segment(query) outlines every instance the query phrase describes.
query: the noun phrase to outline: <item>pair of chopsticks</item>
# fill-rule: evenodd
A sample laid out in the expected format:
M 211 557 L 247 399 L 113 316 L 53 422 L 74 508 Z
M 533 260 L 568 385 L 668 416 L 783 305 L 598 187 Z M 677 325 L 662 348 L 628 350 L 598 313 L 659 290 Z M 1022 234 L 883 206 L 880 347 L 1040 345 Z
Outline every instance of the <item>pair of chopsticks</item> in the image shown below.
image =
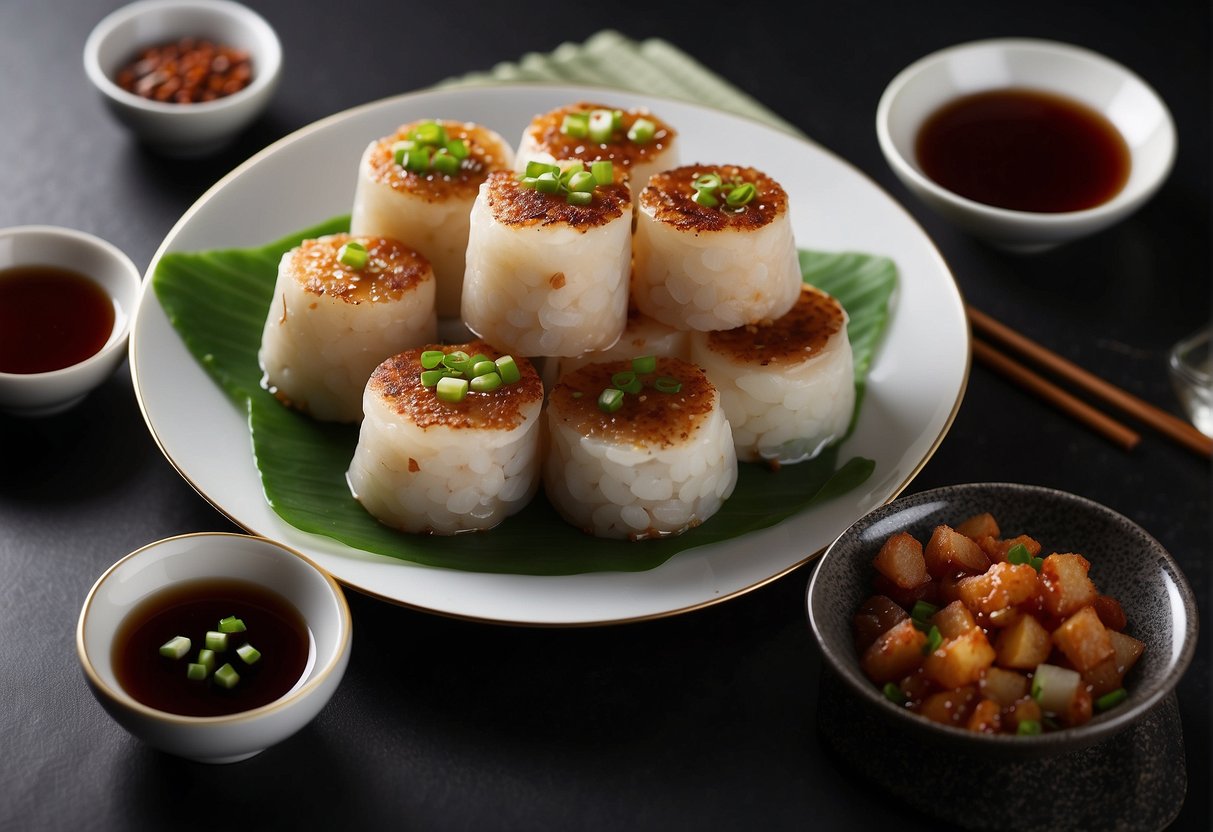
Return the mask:
M 975 358 L 1089 427 L 1125 450 L 1131 450 L 1142 439 L 1139 433 L 1071 394 L 996 348 L 990 341 L 1017 352 L 1093 397 L 1118 409 L 1204 458 L 1213 457 L 1213 440 L 1185 421 L 1162 410 L 1105 381 L 1030 340 L 971 306 L 966 306 L 973 332 L 988 340 L 974 337 L 972 347 Z

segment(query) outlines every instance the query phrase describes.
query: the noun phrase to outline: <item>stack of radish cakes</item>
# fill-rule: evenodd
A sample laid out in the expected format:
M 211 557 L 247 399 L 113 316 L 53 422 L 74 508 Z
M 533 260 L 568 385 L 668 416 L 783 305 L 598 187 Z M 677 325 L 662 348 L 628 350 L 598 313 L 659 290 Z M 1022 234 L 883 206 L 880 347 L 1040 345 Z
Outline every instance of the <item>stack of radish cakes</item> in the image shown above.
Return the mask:
M 266 386 L 284 403 L 318 419 L 362 423 L 347 477 L 352 495 L 381 523 L 404 532 L 443 535 L 490 529 L 522 509 L 540 490 L 566 522 L 594 536 L 635 541 L 680 534 L 709 520 L 733 494 L 741 461 L 781 466 L 811 459 L 847 434 L 855 406 L 854 370 L 845 311 L 835 298 L 803 283 L 785 189 L 761 169 L 738 164 L 682 164 L 679 132 L 650 111 L 580 101 L 533 117 L 515 150 L 483 124 L 436 119 L 416 121 L 370 143 L 360 159 L 350 233 L 306 241 L 283 257 L 259 352 Z M 439 332 L 463 333 L 444 342 Z

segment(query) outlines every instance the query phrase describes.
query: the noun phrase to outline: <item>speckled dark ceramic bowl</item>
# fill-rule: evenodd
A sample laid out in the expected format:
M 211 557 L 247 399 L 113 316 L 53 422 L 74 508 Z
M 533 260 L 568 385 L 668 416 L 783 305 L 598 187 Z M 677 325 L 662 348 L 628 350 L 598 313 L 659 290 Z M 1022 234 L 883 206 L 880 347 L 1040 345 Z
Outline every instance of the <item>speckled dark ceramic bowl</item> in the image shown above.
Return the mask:
M 864 711 L 887 719 L 899 730 L 910 732 L 919 740 L 942 742 L 958 750 L 1008 757 L 1041 756 L 1078 750 L 1136 724 L 1171 692 L 1187 668 L 1195 651 L 1198 618 L 1194 597 L 1176 562 L 1157 541 L 1132 521 L 1091 500 L 1065 492 L 1022 484 L 981 483 L 951 486 L 905 496 L 869 513 L 849 527 L 829 548 L 818 563 L 807 592 L 808 618 L 824 658 L 848 691 L 860 700 Z M 986 735 L 935 723 L 891 703 L 862 673 L 853 639 L 852 616 L 864 599 L 872 594 L 873 559 L 883 541 L 896 532 L 907 531 L 925 543 L 937 524 L 956 525 L 969 516 L 987 511 L 993 514 L 1006 537 L 1025 533 L 1040 541 L 1045 551 L 1082 553 L 1091 563 L 1090 576 L 1101 592 L 1119 599 L 1129 622 L 1125 632 L 1146 643 L 1145 653 L 1125 679 L 1128 700 L 1081 726 L 1032 736 Z

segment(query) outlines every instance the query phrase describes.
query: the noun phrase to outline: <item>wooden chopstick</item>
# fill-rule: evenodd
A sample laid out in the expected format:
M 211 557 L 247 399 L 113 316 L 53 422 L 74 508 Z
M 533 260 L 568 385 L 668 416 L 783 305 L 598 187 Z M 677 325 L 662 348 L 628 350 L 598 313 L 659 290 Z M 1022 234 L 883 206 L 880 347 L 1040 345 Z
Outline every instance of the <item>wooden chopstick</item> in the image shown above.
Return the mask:
M 1213 440 L 1188 423 L 1105 381 L 1025 337 L 971 306 L 967 306 L 967 312 L 974 331 L 1006 347 L 1011 348 L 1093 396 L 1115 407 L 1203 457 L 1213 457 Z M 1002 368 L 993 364 L 998 358 L 988 360 L 991 353 L 998 355 L 988 344 L 983 344 L 982 351 L 986 358 L 980 357 L 975 338 L 974 355 L 997 370 Z M 1069 395 L 1044 380 L 1039 380 L 1065 395 Z M 1043 388 L 1038 393 L 1047 398 L 1056 394 L 1043 392 Z M 1021 370 L 1030 374 L 1030 370 L 1021 366 Z M 1075 412 L 1076 418 L 1086 419 Z
M 984 341 L 974 337 L 972 344 L 973 353 L 975 358 L 1084 424 L 1125 450 L 1130 450 L 1139 443 L 1141 436 L 1131 429 L 1072 395 L 1016 361 L 1001 353 Z

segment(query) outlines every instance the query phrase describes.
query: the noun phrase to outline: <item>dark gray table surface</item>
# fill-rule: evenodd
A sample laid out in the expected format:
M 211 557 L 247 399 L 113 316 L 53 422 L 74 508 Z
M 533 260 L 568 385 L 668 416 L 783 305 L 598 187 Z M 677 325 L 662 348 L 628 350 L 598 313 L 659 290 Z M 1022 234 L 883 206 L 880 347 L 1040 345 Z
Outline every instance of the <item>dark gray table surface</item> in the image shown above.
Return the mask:
M 282 36 L 287 62 L 282 84 L 266 115 L 225 153 L 186 165 L 142 151 L 108 116 L 84 78 L 79 55 L 88 31 L 117 0 L 0 0 L 0 225 L 57 224 L 94 232 L 123 248 L 142 269 L 174 222 L 211 183 L 262 146 L 325 115 L 614 27 L 633 37 L 664 36 L 870 175 L 911 211 L 940 248 L 968 301 L 1111 381 L 1168 410 L 1179 412 L 1165 372 L 1168 345 L 1210 320 L 1210 8 L 1206 2 L 863 2 L 832 4 L 705 3 L 659 6 L 634 1 L 550 8 L 352 0 L 321 6 L 282 0 L 252 1 Z M 141 746 L 106 717 L 84 685 L 74 651 L 74 627 L 85 593 L 106 566 L 146 542 L 180 533 L 233 528 L 161 456 L 142 421 L 126 367 L 67 415 L 35 421 L 0 418 L 0 829 L 341 828 L 592 829 L 925 829 L 937 825 L 838 764 L 815 728 L 820 661 L 806 624 L 803 599 L 812 564 L 735 600 L 676 618 L 608 628 L 545 630 L 467 623 L 398 607 L 350 592 L 357 636 L 349 672 L 329 706 L 304 731 L 247 763 L 219 768 L 186 763 Z M 1164 95 L 1179 128 L 1179 152 L 1172 177 L 1149 205 L 1115 229 L 1039 256 L 1019 258 L 994 251 L 930 215 L 893 179 L 877 148 L 873 114 L 883 86 L 901 67 L 936 48 L 980 37 L 1043 36 L 1093 47 L 1133 68 Z M 1178 690 L 1190 786 L 1174 829 L 1210 828 L 1209 616 L 1210 465 L 1149 431 L 1134 452 L 1123 452 L 976 364 L 961 409 L 946 439 L 908 490 L 972 481 L 1015 481 L 1061 488 L 1098 500 L 1141 524 L 1177 557 L 1202 606 L 1203 644 Z

